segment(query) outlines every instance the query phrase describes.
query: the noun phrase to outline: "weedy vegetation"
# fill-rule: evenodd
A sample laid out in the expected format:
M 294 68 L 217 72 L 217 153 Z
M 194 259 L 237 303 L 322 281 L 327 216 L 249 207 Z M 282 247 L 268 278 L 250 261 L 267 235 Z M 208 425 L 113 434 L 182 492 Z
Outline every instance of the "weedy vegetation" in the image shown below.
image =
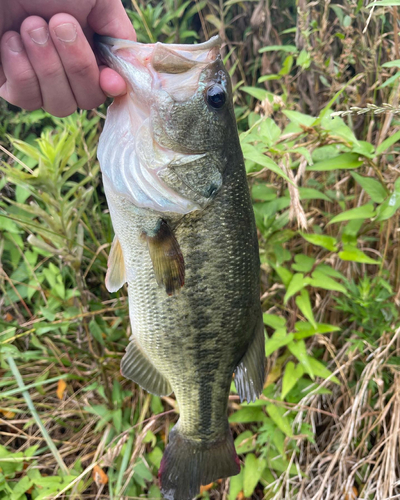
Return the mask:
M 222 52 L 233 79 L 237 120 L 258 227 L 262 273 L 261 294 L 266 331 L 267 375 L 263 397 L 249 405 L 240 405 L 233 384 L 229 407 L 231 427 L 243 466 L 240 475 L 202 488 L 202 498 L 223 499 L 381 500 L 400 497 L 400 319 L 400 259 L 399 214 L 400 203 L 399 118 L 400 51 L 398 1 L 382 0 L 367 4 L 361 0 L 322 2 L 264 0 L 241 2 L 234 0 L 149 2 L 134 0 L 124 3 L 141 41 L 195 43 L 218 33 L 226 43 Z M 59 120 L 41 111 L 26 113 L 1 102 L 0 233 L 0 500 L 159 498 L 157 474 L 168 433 L 178 416 L 174 397 L 152 397 L 119 374 L 119 365 L 130 334 L 126 290 L 110 295 L 103 286 L 107 259 L 113 235 L 95 155 L 106 107 Z

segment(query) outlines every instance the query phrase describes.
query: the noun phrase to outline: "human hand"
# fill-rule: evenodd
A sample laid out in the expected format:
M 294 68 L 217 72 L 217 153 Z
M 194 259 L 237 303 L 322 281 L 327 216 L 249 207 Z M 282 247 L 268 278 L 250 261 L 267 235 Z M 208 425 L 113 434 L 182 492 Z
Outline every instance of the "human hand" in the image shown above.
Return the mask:
M 78 108 L 91 109 L 103 103 L 107 94 L 111 96 L 123 95 L 126 91 L 125 81 L 113 70 L 97 64 L 91 45 L 94 32 L 114 37 L 136 40 L 135 32 L 120 0 L 71 0 L 67 1 L 53 0 L 0 0 L 0 97 L 15 105 L 28 110 L 43 108 L 50 113 L 59 117 L 68 116 Z

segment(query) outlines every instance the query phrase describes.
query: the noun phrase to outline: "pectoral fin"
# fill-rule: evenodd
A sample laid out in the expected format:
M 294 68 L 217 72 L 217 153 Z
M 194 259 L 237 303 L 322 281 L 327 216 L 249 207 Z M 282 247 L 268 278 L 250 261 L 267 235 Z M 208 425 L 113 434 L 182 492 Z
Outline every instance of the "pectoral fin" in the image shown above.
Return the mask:
M 184 284 L 185 266 L 184 259 L 177 241 L 171 229 L 165 221 L 161 219 L 159 228 L 153 237 L 143 232 L 143 238 L 147 241 L 150 255 L 157 283 L 165 288 L 168 295 L 172 295 L 178 291 Z
M 123 285 L 126 281 L 126 273 L 124 260 L 121 245 L 116 235 L 113 241 L 107 263 L 108 267 L 105 279 L 105 283 L 106 287 L 109 292 L 115 292 L 119 290 Z

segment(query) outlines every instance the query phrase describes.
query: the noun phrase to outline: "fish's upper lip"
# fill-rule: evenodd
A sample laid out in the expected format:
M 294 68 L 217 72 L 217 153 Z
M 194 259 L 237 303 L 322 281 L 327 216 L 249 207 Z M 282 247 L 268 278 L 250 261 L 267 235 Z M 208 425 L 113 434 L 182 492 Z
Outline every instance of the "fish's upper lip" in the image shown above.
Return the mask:
M 183 50 L 192 52 L 199 51 L 210 50 L 215 47 L 220 46 L 222 42 L 220 37 L 218 35 L 211 37 L 208 41 L 198 44 L 167 44 L 169 48 L 177 50 Z M 101 44 L 114 47 L 114 45 L 117 49 L 138 47 L 146 45 L 152 45 L 150 44 L 142 44 L 142 43 L 129 40 L 115 38 L 103 35 L 95 34 L 94 39 L 95 45 L 99 45 Z

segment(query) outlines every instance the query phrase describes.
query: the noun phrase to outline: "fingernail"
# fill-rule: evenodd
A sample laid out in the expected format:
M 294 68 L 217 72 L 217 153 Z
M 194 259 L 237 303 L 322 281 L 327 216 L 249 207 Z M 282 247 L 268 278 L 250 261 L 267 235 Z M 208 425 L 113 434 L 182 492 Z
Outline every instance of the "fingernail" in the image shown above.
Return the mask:
M 7 45 L 11 51 L 16 52 L 22 52 L 23 50 L 23 45 L 21 39 L 19 35 L 14 35 L 7 40 Z
M 54 28 L 54 31 L 58 39 L 63 42 L 67 42 L 70 43 L 75 41 L 77 37 L 77 31 L 75 25 L 71 23 L 64 23 Z
M 29 36 L 31 37 L 32 41 L 36 43 L 36 44 L 43 45 L 48 41 L 49 37 L 49 33 L 47 27 L 40 27 L 29 32 Z

